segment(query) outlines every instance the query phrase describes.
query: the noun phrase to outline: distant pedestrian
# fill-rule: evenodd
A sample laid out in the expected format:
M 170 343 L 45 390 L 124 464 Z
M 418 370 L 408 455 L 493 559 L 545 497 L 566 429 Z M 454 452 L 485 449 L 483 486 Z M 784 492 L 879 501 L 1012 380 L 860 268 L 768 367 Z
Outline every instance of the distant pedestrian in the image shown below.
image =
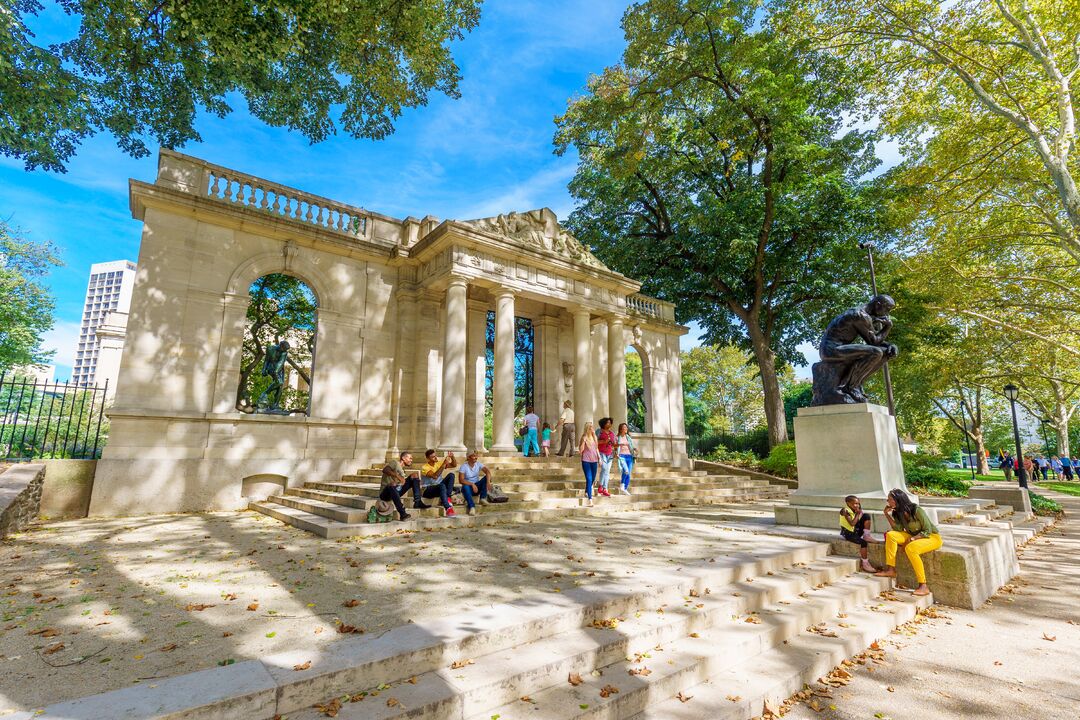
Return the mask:
M 1039 474 L 1041 474 L 1042 480 L 1047 482 L 1050 465 L 1049 461 L 1043 455 L 1037 455 L 1034 461 L 1035 466 Z
M 1005 482 L 1011 482 L 1014 466 L 1014 461 L 1010 453 L 1006 453 L 1003 458 L 1000 465 L 1005 477 Z
M 1057 456 L 1052 456 L 1050 460 L 1050 467 L 1052 472 L 1054 473 L 1055 479 L 1063 477 L 1063 465 L 1060 458 Z
M 1070 481 L 1073 479 L 1073 472 L 1072 461 L 1068 455 L 1063 455 L 1060 459 L 1062 475 L 1065 480 Z
M 1037 478 L 1035 474 L 1035 468 L 1037 467 L 1031 458 L 1029 457 L 1023 459 L 1022 463 L 1024 474 L 1029 481 L 1037 481 Z
M 569 456 L 573 456 L 575 446 L 577 442 L 575 423 L 575 414 L 570 400 L 566 400 L 563 405 L 563 409 L 556 427 L 557 431 L 561 426 L 561 441 L 560 448 L 557 454 L 561 456 L 568 452 Z
M 538 437 L 540 418 L 536 415 L 532 406 L 527 406 L 527 413 L 524 418 L 524 425 L 526 432 L 524 436 L 523 447 L 523 455 L 527 458 L 531 448 L 534 452 L 535 456 L 540 456 L 540 449 Z
M 597 448 L 597 441 L 592 422 L 586 422 L 578 445 L 585 482 L 586 498 L 586 505 L 590 507 L 593 505 L 593 487 L 596 477 L 600 458 Z

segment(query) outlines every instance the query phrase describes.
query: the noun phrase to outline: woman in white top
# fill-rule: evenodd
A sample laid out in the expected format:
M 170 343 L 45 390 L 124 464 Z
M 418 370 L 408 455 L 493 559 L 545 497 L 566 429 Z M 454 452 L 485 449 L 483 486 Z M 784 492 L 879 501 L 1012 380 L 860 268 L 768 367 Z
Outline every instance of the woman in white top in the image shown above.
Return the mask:
M 636 450 L 627 423 L 621 423 L 618 428 L 616 439 L 616 454 L 618 458 L 621 472 L 621 485 L 620 490 L 623 495 L 631 495 L 629 488 Z

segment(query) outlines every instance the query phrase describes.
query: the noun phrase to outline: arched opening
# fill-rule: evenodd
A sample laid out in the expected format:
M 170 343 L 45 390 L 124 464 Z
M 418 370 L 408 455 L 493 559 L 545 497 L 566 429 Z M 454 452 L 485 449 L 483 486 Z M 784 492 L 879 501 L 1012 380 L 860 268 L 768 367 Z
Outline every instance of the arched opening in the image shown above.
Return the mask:
M 237 409 L 244 413 L 289 414 L 310 414 L 310 396 L 317 330 L 318 301 L 311 288 L 299 278 L 280 273 L 273 273 L 258 278 L 249 288 L 250 302 L 247 310 L 236 404 Z
M 644 349 L 636 344 L 627 347 L 625 354 L 625 362 L 627 401 L 627 422 L 632 432 L 643 433 L 652 433 L 652 416 L 650 382 L 651 367 L 647 354 Z
M 525 415 L 525 408 L 535 404 L 535 330 L 531 319 L 523 317 L 515 317 L 514 378 L 514 410 L 516 419 Z M 490 446 L 493 441 L 493 394 L 495 331 L 495 311 L 489 311 L 486 316 L 485 353 L 485 370 L 484 439 L 485 445 Z

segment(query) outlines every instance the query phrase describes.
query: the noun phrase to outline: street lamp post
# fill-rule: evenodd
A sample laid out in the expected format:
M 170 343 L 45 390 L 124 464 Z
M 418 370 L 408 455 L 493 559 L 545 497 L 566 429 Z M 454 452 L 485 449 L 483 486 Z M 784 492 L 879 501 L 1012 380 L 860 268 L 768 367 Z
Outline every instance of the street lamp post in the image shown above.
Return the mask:
M 1016 406 L 1015 402 L 1019 394 L 1019 388 L 1011 383 L 1004 386 L 1003 391 L 1010 402 L 1016 454 L 1017 472 L 1019 487 L 1028 488 L 1028 482 L 1026 472 L 1024 468 L 1022 451 L 1016 411 Z
M 873 242 L 867 241 L 858 243 L 858 248 L 866 250 L 868 259 L 873 295 L 878 296 L 878 287 L 876 281 L 876 275 L 872 250 L 873 250 Z M 883 376 L 886 389 L 888 409 L 890 414 L 895 417 L 895 407 L 892 383 L 888 362 L 886 360 L 883 365 Z

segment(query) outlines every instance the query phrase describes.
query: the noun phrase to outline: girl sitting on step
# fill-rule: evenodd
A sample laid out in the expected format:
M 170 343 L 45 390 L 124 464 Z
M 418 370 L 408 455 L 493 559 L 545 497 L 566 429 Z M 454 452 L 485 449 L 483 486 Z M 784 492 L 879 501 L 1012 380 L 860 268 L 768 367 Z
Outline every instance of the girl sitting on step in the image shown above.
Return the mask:
M 841 536 L 846 540 L 859 546 L 859 552 L 861 560 L 861 568 L 864 572 L 873 573 L 878 571 L 870 562 L 868 558 L 868 544 L 880 542 L 871 535 L 871 515 L 862 512 L 860 499 L 854 495 L 848 495 L 845 499 L 845 506 L 840 511 L 839 523 L 841 528 Z
M 913 594 L 919 596 L 928 595 L 930 591 L 926 583 L 926 575 L 921 555 L 940 548 L 942 541 L 938 528 L 930 519 L 925 510 L 913 503 L 908 495 L 902 489 L 894 489 L 889 492 L 884 514 L 893 529 L 886 533 L 885 539 L 886 563 L 888 567 L 875 575 L 882 577 L 896 578 L 895 566 L 898 546 L 903 546 L 919 585 Z

